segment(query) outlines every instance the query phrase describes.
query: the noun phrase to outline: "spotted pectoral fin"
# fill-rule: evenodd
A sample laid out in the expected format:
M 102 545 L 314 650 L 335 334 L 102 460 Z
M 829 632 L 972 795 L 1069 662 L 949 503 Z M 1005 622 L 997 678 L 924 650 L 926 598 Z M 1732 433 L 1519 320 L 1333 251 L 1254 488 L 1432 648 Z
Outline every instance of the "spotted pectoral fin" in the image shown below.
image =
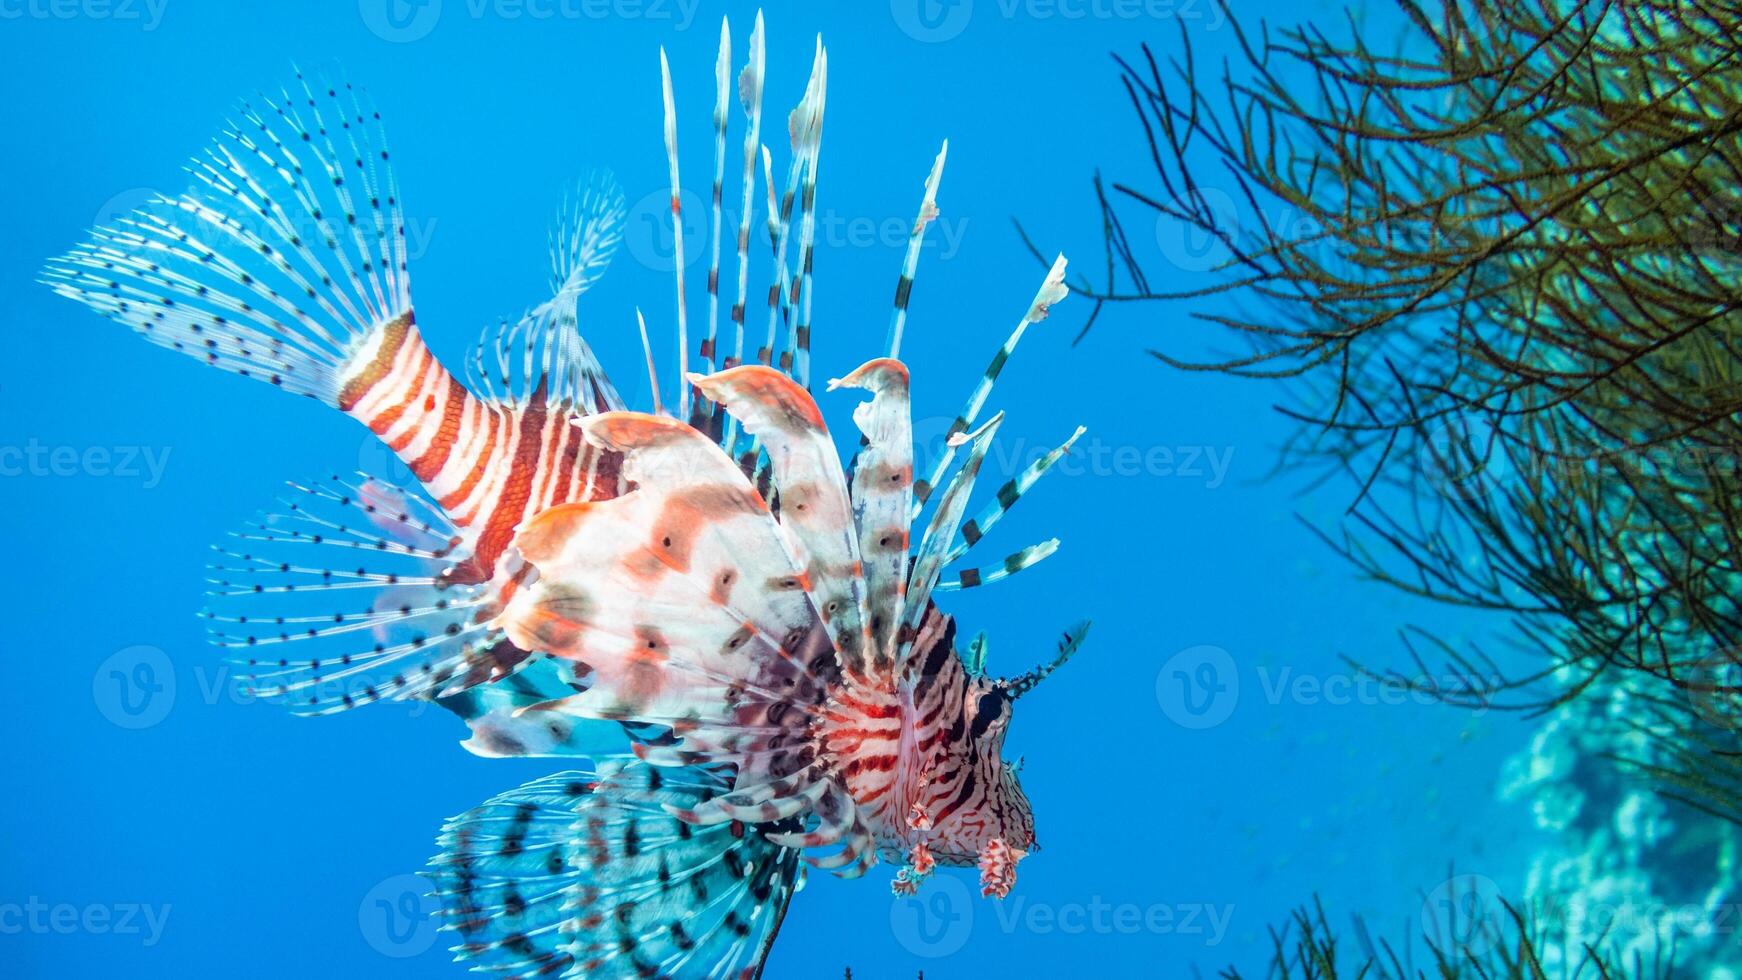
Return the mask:
M 632 736 L 618 723 L 583 718 L 524 712 L 524 708 L 573 695 L 588 688 L 567 663 L 545 657 L 506 678 L 439 699 L 437 703 L 462 718 L 471 730 L 471 737 L 460 744 L 473 754 L 488 758 L 533 757 L 597 758 L 629 752 Z
M 785 827 L 730 823 L 700 828 L 668 815 L 665 808 L 696 807 L 726 791 L 724 779 L 704 769 L 669 769 L 613 760 L 594 772 L 563 773 L 530 783 L 447 822 L 429 872 L 443 906 L 443 928 L 459 933 L 458 957 L 481 971 L 532 976 L 564 974 L 599 978 L 680 977 L 749 977 L 759 972 L 778 923 L 803 878 L 796 851 L 766 839 Z
M 588 436 L 625 454 L 624 466 L 640 489 L 606 502 L 563 505 L 535 516 L 520 533 L 516 546 L 539 571 L 538 583 L 516 595 L 498 622 L 521 644 L 589 665 L 593 690 L 610 697 L 656 673 L 688 685 L 732 685 L 753 694 L 773 683 L 784 693 L 805 678 L 811 696 L 821 689 L 814 684 L 832 663 L 832 648 L 815 640 L 817 617 L 807 593 L 807 574 L 797 567 L 766 505 L 722 452 L 695 429 L 632 413 L 608 413 L 589 424 Z M 695 705 L 697 711 L 726 722 L 717 705 Z
M 910 546 L 910 513 L 913 485 L 913 448 L 908 370 L 899 360 L 884 358 L 868 362 L 842 379 L 830 382 L 830 387 L 860 388 L 871 392 L 872 398 L 856 407 L 852 416 L 865 441 L 854 463 L 852 478 L 852 502 L 862 558 L 876 662 L 887 666 L 893 658 L 906 588 Z
M 736 367 L 708 377 L 690 376 L 698 391 L 722 405 L 752 435 L 760 440 L 769 457 L 772 483 L 779 502 L 779 524 L 792 543 L 798 563 L 807 570 L 810 594 L 841 654 L 843 665 L 852 673 L 862 673 L 866 652 L 871 643 L 867 598 L 853 511 L 838 454 L 818 407 L 807 391 L 790 377 L 763 365 Z
M 488 585 L 458 582 L 450 573 L 468 559 L 461 535 L 437 506 L 418 494 L 366 476 L 292 485 L 280 511 L 263 516 L 219 545 L 211 568 L 209 620 L 213 642 L 230 652 L 244 690 L 260 698 L 281 702 L 298 714 L 326 714 L 374 701 L 437 698 L 512 674 L 529 656 L 488 623 L 494 609 Z
M 809 731 L 839 671 L 836 648 L 814 605 L 807 572 L 799 567 L 768 507 L 721 451 L 695 429 L 619 412 L 588 427 L 589 437 L 620 453 L 639 488 L 609 501 L 556 508 L 531 520 L 521 534 L 520 551 L 538 570 L 537 582 L 515 595 L 498 620 L 516 643 L 584 666 L 588 690 L 525 710 L 671 728 L 677 742 L 655 760 L 733 765 L 736 789 L 784 787 L 768 801 L 781 816 L 809 810 L 822 774 L 803 775 L 814 759 Z

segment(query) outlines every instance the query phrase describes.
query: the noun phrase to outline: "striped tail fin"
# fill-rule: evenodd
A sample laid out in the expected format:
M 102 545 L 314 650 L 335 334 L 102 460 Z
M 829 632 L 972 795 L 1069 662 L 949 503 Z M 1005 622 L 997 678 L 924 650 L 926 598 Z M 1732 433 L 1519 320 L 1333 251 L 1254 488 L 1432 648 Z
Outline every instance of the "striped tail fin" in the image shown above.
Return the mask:
M 789 901 L 802 884 L 797 851 L 769 842 L 764 834 L 782 831 L 780 824 L 692 826 L 669 814 L 665 808 L 691 809 L 728 791 L 726 780 L 705 768 L 660 769 L 643 763 L 610 761 L 595 772 L 565 772 L 529 783 L 447 822 L 428 873 L 442 902 L 443 930 L 459 933 L 454 952 L 477 971 L 512 977 L 581 976 L 596 978 L 753 978 L 759 975 Z
M 620 408 L 621 400 L 576 329 L 576 301 L 603 272 L 621 238 L 624 200 L 612 180 L 595 178 L 565 207 L 551 242 L 554 296 L 495 334 L 493 371 L 479 360 L 480 394 L 437 361 L 415 324 L 407 264 L 406 224 L 380 117 L 359 89 L 298 74 L 293 86 L 242 104 L 235 118 L 190 165 L 191 187 L 92 233 L 87 240 L 47 266 L 43 280 L 59 292 L 133 329 L 151 342 L 321 401 L 358 419 L 401 458 L 471 545 L 476 577 L 487 578 L 526 512 L 559 500 L 616 492 L 614 483 L 565 425 L 569 409 Z
M 405 222 L 378 113 L 353 86 L 310 79 L 299 73 L 292 87 L 241 105 L 237 117 L 187 169 L 193 183 L 177 197 L 163 197 L 110 227 L 98 227 L 85 242 L 47 265 L 42 279 L 56 291 L 130 327 L 153 343 L 197 357 L 214 366 L 341 407 L 348 388 L 354 391 L 388 329 L 411 330 L 412 308 L 406 264 Z

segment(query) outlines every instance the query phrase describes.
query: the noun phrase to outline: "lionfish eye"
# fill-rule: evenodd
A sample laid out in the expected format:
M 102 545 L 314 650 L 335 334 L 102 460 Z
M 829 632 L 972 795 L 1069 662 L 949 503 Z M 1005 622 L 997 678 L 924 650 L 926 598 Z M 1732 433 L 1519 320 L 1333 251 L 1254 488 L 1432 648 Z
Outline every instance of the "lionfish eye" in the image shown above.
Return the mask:
M 1004 715 L 1009 699 L 1002 688 L 994 688 L 979 697 L 975 716 L 970 733 L 972 737 L 978 738 Z

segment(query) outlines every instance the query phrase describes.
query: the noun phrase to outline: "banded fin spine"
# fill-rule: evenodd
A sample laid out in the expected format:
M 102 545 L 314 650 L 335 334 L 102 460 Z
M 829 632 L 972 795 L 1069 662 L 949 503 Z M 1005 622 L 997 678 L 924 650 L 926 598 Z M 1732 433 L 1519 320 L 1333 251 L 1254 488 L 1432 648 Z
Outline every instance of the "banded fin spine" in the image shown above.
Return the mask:
M 914 558 L 905 599 L 901 635 L 898 642 L 898 661 L 904 659 L 910 649 L 930 606 L 930 597 L 943 566 L 947 550 L 955 537 L 979 471 L 1004 416 L 1001 411 L 973 433 L 956 435 L 949 441 L 952 447 L 963 444 L 969 445 L 968 456 L 942 495 Z
M 747 119 L 748 127 L 743 145 L 743 170 L 737 243 L 738 263 L 736 296 L 732 312 L 735 339 L 732 357 L 722 363 L 724 368 L 731 368 L 744 362 L 744 331 L 746 318 L 751 228 L 755 193 L 758 149 L 760 144 L 765 56 L 763 15 L 759 10 L 750 37 L 747 63 L 738 76 L 739 100 Z
M 686 265 L 684 252 L 681 197 L 675 103 L 668 60 L 663 46 L 660 50 L 664 140 L 668 163 L 671 214 L 674 226 L 674 253 L 676 322 L 679 364 L 678 370 L 679 394 L 678 418 L 688 420 L 691 397 L 687 381 L 688 335 L 684 277 Z
M 996 491 L 993 501 L 989 503 L 973 518 L 961 525 L 961 540 L 950 551 L 945 559 L 945 565 L 952 564 L 963 557 L 996 525 L 1051 467 L 1063 457 L 1086 430 L 1080 425 L 1065 442 L 1034 462 Z
M 797 317 L 789 321 L 789 347 L 794 359 L 788 370 L 801 387 L 809 388 L 814 251 L 816 226 L 816 194 L 824 113 L 826 104 L 828 57 L 819 40 L 815 66 L 813 70 L 814 100 L 808 96 L 800 107 L 804 112 L 795 128 L 794 153 L 803 159 L 800 211 L 802 216 L 796 281 L 792 291 L 797 298 Z
M 911 230 L 901 273 L 896 290 L 886 344 L 888 358 L 898 358 L 914 282 L 926 230 L 939 213 L 936 203 L 936 197 L 948 151 L 948 141 L 944 140 L 925 182 L 922 201 Z
M 1024 315 L 990 363 L 948 433 L 952 437 L 967 431 L 975 422 L 1003 368 L 1028 328 L 1046 317 L 1051 307 L 1069 295 L 1064 282 L 1066 261 L 1062 253 L 1056 259 Z M 952 441 L 948 443 L 927 479 L 915 483 L 912 516 L 916 519 L 953 459 L 956 444 Z
M 722 212 L 725 172 L 730 81 L 731 39 L 729 18 L 723 17 L 715 69 L 716 97 L 713 118 L 715 133 L 714 162 L 710 198 L 710 258 L 707 283 L 708 299 L 708 328 L 700 353 L 703 374 L 711 374 L 715 369 L 716 348 L 718 343 L 719 287 L 723 217 Z
M 1006 557 L 996 565 L 985 568 L 964 570 L 952 579 L 939 581 L 933 588 L 934 592 L 957 591 L 1001 581 L 1040 562 L 1055 553 L 1060 543 L 1056 537 L 1024 548 Z
M 785 185 L 777 209 L 770 207 L 770 229 L 775 242 L 775 272 L 770 288 L 767 332 L 764 346 L 758 355 L 759 362 L 791 372 L 796 345 L 795 313 L 803 270 L 802 265 L 789 276 L 786 257 L 793 229 L 794 204 L 807 202 L 814 207 L 814 183 L 801 199 L 800 192 L 808 181 L 820 143 L 822 112 L 826 95 L 827 53 L 818 37 L 804 96 L 787 118 L 792 153 Z M 788 326 L 788 344 L 784 352 L 777 348 L 777 324 L 783 320 Z M 800 234 L 802 239 L 806 213 L 800 211 Z M 773 190 L 771 175 L 766 174 L 771 195 Z M 767 151 L 764 147 L 765 171 L 769 165 Z M 814 218 L 810 217 L 814 235 Z

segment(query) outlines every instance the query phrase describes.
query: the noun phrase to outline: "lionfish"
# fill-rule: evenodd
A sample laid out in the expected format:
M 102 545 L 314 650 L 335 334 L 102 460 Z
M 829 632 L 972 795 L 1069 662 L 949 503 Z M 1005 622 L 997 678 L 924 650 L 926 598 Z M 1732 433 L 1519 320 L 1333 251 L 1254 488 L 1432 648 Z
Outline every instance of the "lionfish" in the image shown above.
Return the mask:
M 429 870 L 459 957 L 502 975 L 757 977 L 806 866 L 857 878 L 881 859 L 900 865 L 892 887 L 909 894 L 939 865 L 978 867 L 984 895 L 1004 897 L 1036 840 L 1031 806 L 1002 750 L 1013 704 L 1077 651 L 1088 624 L 1066 631 L 1052 662 L 1009 680 L 988 676 L 984 633 L 958 651 L 956 625 L 934 598 L 1009 576 L 1054 553 L 1056 538 L 944 579 L 1083 431 L 1023 469 L 969 520 L 970 495 L 1002 416 L 978 418 L 1016 342 L 1066 294 L 1062 255 L 958 415 L 927 479 L 915 481 L 908 369 L 898 358 L 911 288 L 949 145 L 936 155 L 906 247 L 884 353 L 827 385 L 866 393 L 852 414 L 863 439 L 846 469 L 809 388 L 815 194 L 829 61 L 819 38 L 803 98 L 789 116 L 792 155 L 780 196 L 761 135 L 765 56 L 760 13 L 734 93 L 746 120 L 731 353 L 722 351 L 720 263 L 733 42 L 723 23 L 717 64 L 706 333 L 689 374 L 675 102 L 662 50 L 663 111 L 676 245 L 676 323 L 681 375 L 675 407 L 663 405 L 649 347 L 653 411 L 630 411 L 578 330 L 579 301 L 605 270 L 623 234 L 624 195 L 602 177 L 568 200 L 552 232 L 553 294 L 514 322 L 485 331 L 463 381 L 442 367 L 420 336 L 411 301 L 404 216 L 379 116 L 361 90 L 298 73 L 294 85 L 251 101 L 190 167 L 191 187 L 100 229 L 45 270 L 48 285 L 161 345 L 332 406 L 362 422 L 406 465 L 416 487 L 364 475 L 293 484 L 282 510 L 261 517 L 215 549 L 209 626 L 259 697 L 314 716 L 378 701 L 433 700 L 465 719 L 476 755 L 578 758 L 589 767 L 534 781 L 447 822 Z M 745 360 L 756 165 L 765 186 L 770 275 L 763 345 Z

